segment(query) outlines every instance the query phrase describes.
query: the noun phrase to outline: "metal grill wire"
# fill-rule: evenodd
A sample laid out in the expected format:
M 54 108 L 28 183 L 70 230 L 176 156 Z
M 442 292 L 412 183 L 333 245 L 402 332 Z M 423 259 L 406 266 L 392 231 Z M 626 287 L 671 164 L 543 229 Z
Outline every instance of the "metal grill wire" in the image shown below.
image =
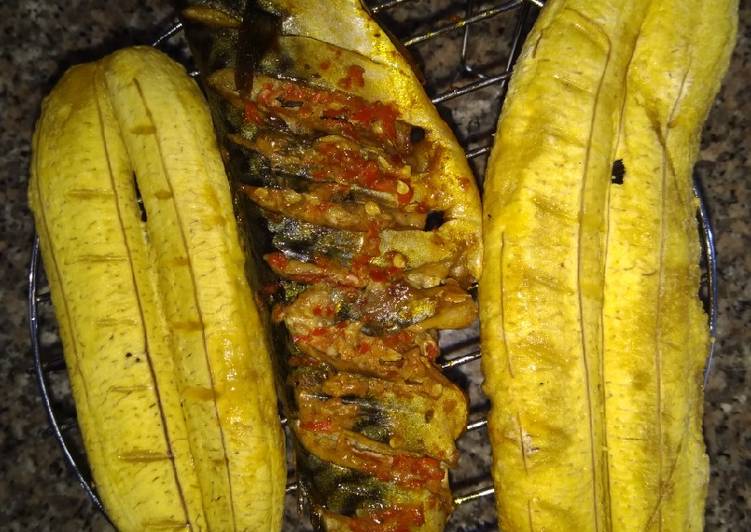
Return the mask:
M 436 71 L 445 71 L 444 79 L 431 79 L 426 86 L 433 102 L 454 126 L 461 142 L 478 175 L 482 175 L 486 157 L 491 148 L 496 119 L 514 63 L 524 38 L 542 4 L 541 0 L 513 0 L 485 2 L 466 0 L 462 3 L 445 0 L 389 0 L 379 3 L 371 2 L 370 9 L 386 27 L 402 28 L 407 36 L 399 40 L 425 62 L 425 69 L 431 70 L 430 57 L 446 57 L 446 53 L 436 54 L 441 48 L 456 52 L 449 65 L 438 65 Z M 28 316 L 34 364 L 34 370 L 49 423 L 44 433 L 54 436 L 61 446 L 65 460 L 94 505 L 106 515 L 104 508 L 96 493 L 80 441 L 75 433 L 77 428 L 73 409 L 62 405 L 64 398 L 53 397 L 52 382 L 59 373 L 64 378 L 65 366 L 61 348 L 44 345 L 41 336 L 42 314 L 49 314 L 49 291 L 40 265 L 38 237 L 34 239 L 29 269 Z M 699 216 L 700 234 L 703 245 L 711 334 L 715 337 L 717 309 L 716 265 L 713 232 L 700 187 L 694 187 L 701 202 Z M 441 367 L 446 371 L 466 371 L 470 364 L 480 358 L 477 329 L 468 332 L 463 340 L 442 349 Z M 460 505 L 494 494 L 488 471 L 484 471 L 484 476 L 461 482 L 455 488 L 455 504 Z M 494 91 L 484 100 L 491 100 L 492 108 L 481 127 L 471 118 L 467 120 L 463 112 L 477 102 L 477 94 L 484 90 Z M 472 403 L 473 420 L 466 426 L 468 435 L 488 425 L 484 413 L 488 403 L 480 397 L 479 404 Z M 151 44 L 162 48 L 183 29 L 178 21 Z M 503 28 L 501 35 L 488 37 L 486 32 L 478 39 L 482 24 L 504 17 L 507 19 L 493 26 Z M 495 49 L 476 52 L 478 41 Z M 293 481 L 287 488 L 288 493 L 296 492 L 297 486 Z M 479 58 L 495 55 L 495 64 Z M 489 454 L 489 446 L 484 436 L 484 450 Z M 512 30 L 509 37 L 502 34 L 510 26 Z M 499 55 L 497 48 L 504 49 Z

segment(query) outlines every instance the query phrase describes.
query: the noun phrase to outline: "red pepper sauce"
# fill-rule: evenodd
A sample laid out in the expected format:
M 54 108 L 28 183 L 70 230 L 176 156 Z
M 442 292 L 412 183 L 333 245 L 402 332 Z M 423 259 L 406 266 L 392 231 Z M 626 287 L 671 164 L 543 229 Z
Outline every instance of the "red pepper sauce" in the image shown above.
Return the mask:
M 412 487 L 419 487 L 430 481 L 441 481 L 445 475 L 445 471 L 441 468 L 439 460 L 429 457 L 415 457 L 404 455 L 397 455 L 393 461 L 393 468 L 394 472 L 397 477 L 403 477 L 403 481 Z
M 273 80 L 264 84 L 256 97 L 257 104 L 265 110 L 282 116 L 287 115 L 298 118 L 311 117 L 311 126 L 315 126 L 315 117 L 324 122 L 333 120 L 338 123 L 328 126 L 340 129 L 345 134 L 358 141 L 354 126 L 384 139 L 392 144 L 397 141 L 397 121 L 399 113 L 393 104 L 378 101 L 369 102 L 359 97 L 338 92 L 311 87 L 303 84 L 284 80 Z M 351 86 L 361 86 L 364 82 L 362 68 L 353 64 L 344 80 Z M 295 102 L 295 107 L 283 107 L 283 102 Z
M 334 424 L 332 420 L 328 419 L 320 419 L 316 420 L 305 421 L 300 423 L 300 428 L 308 431 L 317 432 L 330 433 L 334 431 Z
M 253 124 L 260 125 L 266 122 L 258 109 L 257 105 L 253 102 L 246 102 L 244 110 L 244 117 L 246 121 Z
M 394 505 L 383 510 L 370 513 L 369 515 L 352 519 L 349 524 L 352 532 L 370 532 L 377 530 L 384 532 L 409 532 L 412 528 L 424 525 L 425 521 L 422 507 L 399 505 Z
M 273 268 L 277 270 L 284 270 L 289 263 L 289 259 L 281 252 L 273 252 L 264 256 L 264 258 L 269 265 Z
M 342 176 L 345 180 L 369 189 L 384 192 L 395 193 L 399 176 L 384 171 L 376 161 L 364 157 L 359 151 L 346 147 L 341 146 L 335 142 L 320 142 L 314 148 L 320 156 L 315 162 L 319 168 L 312 172 L 312 177 L 323 180 L 333 175 Z
M 365 86 L 364 77 L 365 70 L 360 65 L 351 65 L 347 68 L 347 72 L 346 76 L 339 80 L 337 84 L 341 88 L 347 90 L 351 89 L 353 87 L 357 87 L 361 88 Z

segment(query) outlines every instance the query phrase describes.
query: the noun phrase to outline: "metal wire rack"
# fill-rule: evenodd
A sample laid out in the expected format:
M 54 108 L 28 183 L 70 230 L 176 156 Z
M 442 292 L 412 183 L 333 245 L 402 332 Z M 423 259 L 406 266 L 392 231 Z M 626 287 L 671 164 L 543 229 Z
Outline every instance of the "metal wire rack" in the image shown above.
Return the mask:
M 423 63 L 423 70 L 434 74 L 426 81 L 426 87 L 434 103 L 453 126 L 478 176 L 482 175 L 506 86 L 523 41 L 543 2 L 539 0 L 462 0 L 387 0 L 368 3 L 373 14 L 399 37 L 403 45 Z M 28 313 L 34 371 L 50 425 L 44 432 L 57 440 L 69 467 L 95 506 L 104 513 L 104 508 L 96 492 L 77 430 L 75 416 L 65 382 L 65 366 L 59 341 L 46 339 L 44 328 L 54 330 L 54 319 L 51 314 L 49 289 L 41 267 L 39 241 L 35 237 L 28 273 Z M 441 338 L 441 367 L 455 380 L 464 383 L 472 400 L 471 420 L 462 439 L 473 438 L 469 445 L 474 446 L 471 458 L 483 457 L 482 463 L 468 466 L 469 474 L 462 474 L 462 461 L 452 480 L 458 513 L 475 501 L 484 502 L 489 518 L 487 522 L 465 518 L 478 515 L 477 508 L 463 519 L 456 517 L 447 528 L 459 530 L 457 523 L 465 522 L 461 530 L 490 530 L 496 528 L 490 499 L 494 492 L 488 469 L 490 452 L 487 436 L 480 432 L 486 427 L 487 402 L 479 388 L 481 378 L 476 362 L 481 358 L 477 328 Z M 696 183 L 694 189 L 700 201 L 698 220 L 703 249 L 703 293 L 710 319 L 711 337 L 715 338 L 717 314 L 717 274 L 713 231 L 700 184 Z M 182 26 L 178 21 L 165 31 L 151 44 L 162 49 L 181 32 Z M 293 481 L 287 487 L 288 495 L 296 492 L 297 484 Z M 63 380 L 63 391 L 52 392 Z M 712 354 L 710 350 L 707 372 L 711 366 Z

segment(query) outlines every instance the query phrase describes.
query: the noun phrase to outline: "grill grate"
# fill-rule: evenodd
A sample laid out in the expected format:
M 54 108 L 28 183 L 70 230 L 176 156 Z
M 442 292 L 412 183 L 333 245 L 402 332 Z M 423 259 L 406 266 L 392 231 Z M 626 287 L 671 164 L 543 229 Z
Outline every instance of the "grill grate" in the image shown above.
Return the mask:
M 513 66 L 525 36 L 543 3 L 539 0 L 480 1 L 476 0 L 388 0 L 370 3 L 370 9 L 384 26 L 395 30 L 403 45 L 425 63 L 425 71 L 438 73 L 425 83 L 433 102 L 453 126 L 477 174 L 482 175 L 492 141 L 497 116 Z M 71 470 L 95 506 L 101 511 L 106 512 L 96 493 L 80 441 L 68 391 L 52 394 L 57 381 L 65 380 L 65 366 L 60 345 L 43 341 L 42 323 L 54 329 L 49 290 L 42 270 L 38 236 L 33 244 L 28 275 L 28 316 L 35 373 L 50 426 L 43 432 L 55 437 Z M 479 390 L 479 370 L 474 363 L 480 359 L 477 328 L 460 334 L 459 341 L 441 337 L 442 357 L 440 366 L 454 378 L 478 388 L 472 392 L 472 420 L 466 427 L 465 437 L 476 433 L 487 426 L 487 402 Z M 694 189 L 700 201 L 699 226 L 703 247 L 704 295 L 709 313 L 711 334 L 715 338 L 717 313 L 717 278 L 714 237 L 701 187 L 697 182 Z M 463 482 L 455 482 L 455 477 L 462 477 L 462 464 L 452 475 L 457 506 L 492 497 L 494 491 L 487 468 L 490 452 L 487 436 L 472 441 L 480 445 L 485 458 L 480 476 Z M 152 44 L 162 49 L 183 29 L 178 21 L 161 34 Z M 483 118 L 474 117 L 467 111 L 483 105 Z M 297 491 L 296 481 L 287 485 L 288 495 Z M 711 366 L 710 351 L 707 372 Z M 481 31 L 483 39 L 476 38 Z

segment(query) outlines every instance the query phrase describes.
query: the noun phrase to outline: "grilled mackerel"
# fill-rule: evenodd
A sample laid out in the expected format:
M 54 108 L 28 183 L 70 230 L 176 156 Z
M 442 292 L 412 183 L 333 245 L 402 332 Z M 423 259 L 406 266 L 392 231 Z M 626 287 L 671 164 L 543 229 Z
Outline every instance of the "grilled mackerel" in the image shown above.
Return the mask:
M 479 195 L 462 151 L 446 124 L 439 118 L 408 63 L 358 0 L 314 1 L 277 0 L 269 2 L 187 2 L 181 6 L 187 35 L 208 96 L 235 194 L 236 212 L 246 228 L 247 250 L 256 266 L 249 274 L 261 299 L 268 304 L 286 413 L 295 439 L 299 486 L 317 527 L 326 530 L 441 530 L 453 506 L 447 473 L 458 457 L 455 442 L 467 423 L 466 396 L 442 375 L 435 363 L 438 354 L 437 329 L 466 327 L 476 319 L 476 306 L 467 290 L 478 278 L 481 257 Z

